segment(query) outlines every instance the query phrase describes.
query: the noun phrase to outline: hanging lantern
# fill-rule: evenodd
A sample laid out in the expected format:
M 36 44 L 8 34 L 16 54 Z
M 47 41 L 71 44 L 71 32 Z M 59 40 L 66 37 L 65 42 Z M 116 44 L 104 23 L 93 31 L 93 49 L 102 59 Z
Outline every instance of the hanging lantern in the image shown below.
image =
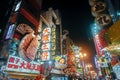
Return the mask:
M 91 7 L 91 11 L 93 16 L 97 16 L 102 13 L 104 13 L 105 9 L 106 11 L 107 6 L 105 2 L 97 2 Z
M 105 26 L 109 25 L 112 21 L 110 15 L 106 14 L 102 14 L 98 15 L 95 19 L 96 23 L 99 25 L 104 27 Z

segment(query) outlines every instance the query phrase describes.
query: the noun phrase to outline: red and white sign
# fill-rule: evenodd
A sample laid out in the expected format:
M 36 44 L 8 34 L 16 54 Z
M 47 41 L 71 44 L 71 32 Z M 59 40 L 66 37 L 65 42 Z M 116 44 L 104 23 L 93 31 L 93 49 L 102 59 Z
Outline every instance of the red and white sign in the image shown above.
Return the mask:
M 8 60 L 6 68 L 7 71 L 13 71 L 18 72 L 31 73 L 39 74 L 41 69 L 41 67 L 40 63 L 32 61 L 33 62 L 28 62 L 19 57 L 13 56 L 10 55 L 8 59 Z
M 43 35 L 47 35 L 51 33 L 51 28 L 47 27 L 49 28 L 45 28 L 43 31 Z
M 51 59 L 50 58 L 50 52 L 46 51 L 47 52 L 43 52 L 41 56 L 41 60 L 43 61 Z
M 47 27 L 43 30 L 42 35 L 42 42 L 43 44 L 41 46 L 42 53 L 41 56 L 41 60 L 44 61 L 49 60 L 50 59 L 50 55 L 51 45 L 50 40 L 51 42 L 51 28 Z
M 42 43 L 45 43 L 50 42 L 50 35 L 46 35 L 42 37 Z
M 96 49 L 98 56 L 99 57 L 103 55 L 104 53 L 104 51 L 102 51 L 103 48 L 107 46 L 106 40 L 105 39 L 103 35 L 104 35 L 105 31 L 106 30 L 102 30 L 101 33 L 100 33 L 94 37 L 94 41 Z
M 46 43 L 42 45 L 42 51 L 46 51 L 50 50 L 50 43 Z

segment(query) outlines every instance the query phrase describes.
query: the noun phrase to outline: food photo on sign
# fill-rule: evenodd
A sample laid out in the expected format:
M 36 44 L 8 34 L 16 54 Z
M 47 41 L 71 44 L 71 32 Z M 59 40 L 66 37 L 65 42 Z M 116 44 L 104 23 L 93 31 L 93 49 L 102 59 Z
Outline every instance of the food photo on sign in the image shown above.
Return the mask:
M 26 73 L 39 74 L 40 72 L 41 66 L 39 62 L 38 63 L 36 59 L 36 55 L 39 45 L 40 45 L 39 40 L 40 36 L 35 34 L 35 30 L 28 24 L 22 23 L 20 25 L 19 23 L 17 27 L 16 25 L 16 29 L 13 35 L 13 39 L 12 39 L 10 44 L 9 47 L 9 52 L 8 50 L 9 55 L 7 63 L 6 70 L 9 71 L 19 72 Z
M 55 61 L 55 68 L 58 69 L 65 69 L 67 66 L 67 62 L 65 61 L 67 61 L 65 57 L 67 56 L 63 57 L 59 56 L 56 56 Z
M 39 43 L 38 38 L 39 40 L 39 35 L 34 35 L 33 31 L 32 33 L 27 34 L 22 40 L 19 46 L 18 51 L 20 56 L 25 60 L 29 62 L 34 60 L 35 58 L 36 53 L 39 46 Z
M 16 31 L 17 29 L 16 33 L 14 33 L 13 39 L 11 44 L 10 45 L 10 49 L 9 47 L 10 53 L 11 54 L 13 53 L 10 51 L 14 51 L 15 52 L 16 50 L 16 55 L 20 54 L 19 55 L 20 57 L 29 62 L 33 60 L 34 60 L 37 50 L 39 46 L 39 40 L 38 42 L 39 38 L 39 35 L 35 35 L 35 33 L 33 29 L 27 25 L 25 24 L 20 24 L 19 26 L 18 24 Z M 23 37 L 19 35 L 25 35 Z
M 56 56 L 54 66 L 51 71 L 51 73 L 58 74 L 64 74 L 63 69 L 65 69 L 67 67 L 66 60 L 66 56 L 64 55 L 65 56 L 60 57 L 62 56 Z

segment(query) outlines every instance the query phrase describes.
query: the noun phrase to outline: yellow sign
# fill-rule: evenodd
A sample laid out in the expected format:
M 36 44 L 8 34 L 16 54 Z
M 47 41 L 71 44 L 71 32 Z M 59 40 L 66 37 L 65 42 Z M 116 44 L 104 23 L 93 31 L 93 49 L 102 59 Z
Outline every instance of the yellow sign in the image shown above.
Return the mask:
M 112 44 L 113 43 L 114 43 L 120 40 L 120 20 L 118 21 L 111 26 L 108 30 L 106 34 L 106 35 Z

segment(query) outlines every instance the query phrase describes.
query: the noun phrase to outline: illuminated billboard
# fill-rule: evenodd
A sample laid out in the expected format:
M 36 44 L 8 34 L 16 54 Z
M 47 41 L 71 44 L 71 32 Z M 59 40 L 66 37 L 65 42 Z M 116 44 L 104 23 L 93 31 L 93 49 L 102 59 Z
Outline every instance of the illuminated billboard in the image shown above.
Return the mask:
M 36 59 L 36 55 L 39 45 L 39 35 L 35 35 L 35 33 L 31 26 L 28 24 L 18 24 L 16 27 L 16 29 L 13 35 L 13 37 L 9 45 L 9 49 L 8 52 L 9 54 L 6 67 L 6 71 L 12 71 L 26 73 L 39 74 L 40 72 L 41 66 L 39 62 L 38 63 Z
M 97 54 L 98 54 L 98 57 L 102 56 L 104 53 L 105 52 L 101 50 L 108 45 L 107 44 L 107 43 L 104 37 L 104 33 L 107 32 L 103 29 L 101 32 L 96 35 L 95 34 L 94 41 L 95 45 Z
M 43 61 L 50 60 L 51 52 L 50 53 L 51 47 L 51 42 L 50 44 L 51 40 L 51 28 L 49 27 L 45 27 L 42 32 L 42 36 L 41 41 L 42 39 L 41 49 L 42 53 L 41 51 L 41 60 Z
M 41 39 L 40 52 L 40 56 L 41 54 L 40 59 L 42 61 L 46 61 L 55 59 L 56 51 L 57 53 L 56 48 L 56 27 L 49 27 L 45 24 L 43 22 L 43 25 L 41 26 L 43 26 L 41 34 Z

